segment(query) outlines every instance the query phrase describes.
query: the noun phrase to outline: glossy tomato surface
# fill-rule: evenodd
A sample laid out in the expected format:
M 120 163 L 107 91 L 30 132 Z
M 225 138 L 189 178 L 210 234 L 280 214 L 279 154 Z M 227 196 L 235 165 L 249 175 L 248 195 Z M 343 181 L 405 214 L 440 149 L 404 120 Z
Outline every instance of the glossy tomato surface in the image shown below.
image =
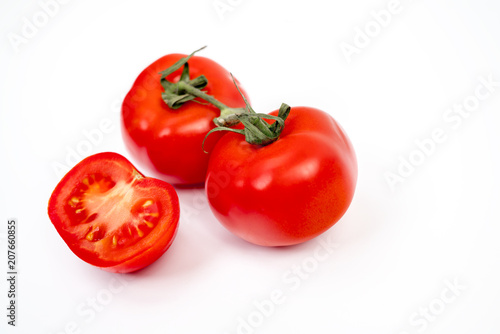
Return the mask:
M 201 100 L 187 102 L 178 109 L 170 109 L 162 99 L 163 88 L 160 83 L 160 73 L 187 55 L 179 54 L 170 54 L 159 59 L 146 68 L 138 77 L 123 102 L 122 109 L 122 131 L 125 143 L 127 147 L 141 167 L 145 167 L 154 176 L 173 184 L 188 185 L 204 183 L 209 157 L 202 149 L 202 142 L 207 133 L 214 127 L 213 119 L 221 114 L 219 109 Z M 236 88 L 228 71 L 214 61 L 203 57 L 194 56 L 188 61 L 191 79 L 204 75 L 208 80 L 208 84 L 203 90 L 206 94 L 211 95 L 228 107 L 245 107 L 245 103 Z M 210 150 L 222 134 L 216 133 L 208 138 L 205 144 L 205 149 Z M 182 72 L 182 68 L 166 77 L 169 82 L 178 82 Z
M 228 132 L 219 141 L 212 152 L 205 185 L 210 206 L 217 219 L 232 233 L 252 243 L 267 246 L 283 246 L 301 243 L 321 234 L 337 222 L 347 210 L 353 198 L 357 179 L 357 164 L 354 150 L 344 131 L 330 115 L 320 110 L 306 107 L 293 107 L 285 123 L 284 129 L 277 141 L 266 146 L 253 145 L 246 142 L 243 135 Z
M 139 270 L 154 262 L 169 248 L 176 234 L 180 212 L 178 198 L 174 188 L 164 181 L 145 177 L 124 157 L 115 153 L 100 153 L 84 159 L 65 175 L 54 190 L 48 204 L 48 214 L 55 228 L 72 251 L 82 260 L 107 271 L 124 273 Z

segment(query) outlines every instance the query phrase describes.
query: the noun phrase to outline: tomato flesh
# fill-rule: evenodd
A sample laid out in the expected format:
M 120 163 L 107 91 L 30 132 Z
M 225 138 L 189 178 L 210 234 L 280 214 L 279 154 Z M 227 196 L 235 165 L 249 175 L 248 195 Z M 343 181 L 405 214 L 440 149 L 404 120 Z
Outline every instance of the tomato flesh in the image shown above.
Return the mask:
M 49 215 L 55 227 L 73 252 L 85 261 L 109 271 L 127 272 L 137 270 L 153 262 L 169 247 L 175 235 L 179 217 L 179 206 L 177 196 L 172 186 L 162 181 L 145 177 L 140 173 L 124 158 L 114 153 L 103 153 L 85 159 L 71 170 L 61 181 L 54 191 L 49 202 Z

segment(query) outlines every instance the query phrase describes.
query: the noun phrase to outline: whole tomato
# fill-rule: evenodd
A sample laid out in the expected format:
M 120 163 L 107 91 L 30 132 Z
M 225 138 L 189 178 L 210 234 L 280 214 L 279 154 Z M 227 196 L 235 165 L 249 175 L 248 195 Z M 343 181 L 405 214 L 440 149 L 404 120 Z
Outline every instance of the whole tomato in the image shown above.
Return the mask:
M 155 176 L 170 183 L 180 185 L 190 185 L 204 183 L 209 157 L 202 149 L 202 142 L 207 133 L 215 127 L 213 120 L 221 115 L 220 105 L 238 108 L 246 105 L 234 84 L 229 72 L 215 62 L 207 58 L 180 54 L 169 54 L 157 60 L 147 67 L 138 77 L 123 101 L 122 110 L 122 131 L 125 144 L 139 165 Z M 194 100 L 190 96 L 185 100 L 179 97 L 180 104 L 175 109 L 166 104 L 165 87 L 162 83 L 162 78 L 171 83 L 175 83 L 182 79 L 185 69 L 180 68 L 163 77 L 161 73 L 183 59 L 188 59 L 188 79 L 206 78 L 205 84 L 195 90 L 200 94 L 208 95 L 218 101 L 219 108 L 202 100 Z M 222 135 L 218 133 L 210 137 L 205 144 L 205 148 L 211 148 Z
M 323 233 L 338 221 L 348 209 L 354 194 L 357 178 L 357 164 L 354 150 L 350 141 L 341 127 L 329 114 L 317 109 L 306 107 L 292 107 L 281 132 L 274 142 L 257 145 L 249 143 L 245 140 L 254 135 L 248 133 L 243 137 L 240 130 L 227 133 L 220 139 L 211 153 L 205 185 L 210 206 L 217 219 L 232 233 L 252 243 L 267 246 L 282 246 L 302 243 Z M 278 111 L 274 111 L 271 115 L 278 115 Z

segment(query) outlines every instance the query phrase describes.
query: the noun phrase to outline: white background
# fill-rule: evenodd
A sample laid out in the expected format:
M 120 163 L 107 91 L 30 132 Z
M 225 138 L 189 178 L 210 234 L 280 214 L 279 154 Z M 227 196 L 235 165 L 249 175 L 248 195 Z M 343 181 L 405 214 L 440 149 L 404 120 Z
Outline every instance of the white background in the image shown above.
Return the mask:
M 6 273 L 6 219 L 16 217 L 19 223 L 18 327 L 6 325 L 7 281 L 0 279 L 0 333 L 361 333 L 499 333 L 500 293 L 499 240 L 500 160 L 500 86 L 457 126 L 443 119 L 448 109 L 471 98 L 483 77 L 500 81 L 500 5 L 492 0 L 401 0 L 399 12 L 348 60 L 340 49 L 343 42 L 353 45 L 358 29 L 377 29 L 371 12 L 388 8 L 389 1 L 310 1 L 220 0 L 231 9 L 221 13 L 214 8 L 215 0 L 183 1 L 67 1 L 47 20 L 38 1 L 2 1 L 0 8 L 0 139 L 0 167 L 1 269 Z M 116 275 L 91 267 L 72 254 L 54 229 L 46 213 L 47 200 L 60 178 L 53 165 L 65 164 L 69 152 L 85 145 L 84 131 L 96 130 L 103 120 L 110 120 L 112 127 L 88 154 L 111 150 L 131 158 L 123 146 L 119 125 L 119 104 L 140 71 L 156 59 L 168 53 L 188 53 L 204 45 L 209 46 L 199 54 L 211 58 L 235 74 L 248 92 L 255 110 L 269 113 L 282 103 L 317 107 L 333 115 L 345 128 L 355 147 L 359 162 L 359 181 L 353 204 L 342 220 L 320 238 L 292 248 L 263 248 L 246 243 L 226 231 L 210 213 L 202 189 L 178 190 L 183 211 L 178 235 L 169 251 L 153 265 L 133 275 Z M 418 156 L 416 141 L 427 139 L 439 127 L 447 136 L 408 177 L 391 188 L 384 175 L 397 172 L 401 159 Z M 15 34 L 22 37 L 25 19 L 40 26 L 16 48 L 9 40 Z M 334 241 L 334 252 L 321 251 L 322 261 L 315 260 L 320 242 Z M 263 303 L 281 290 L 280 304 Z M 448 285 L 459 285 L 454 293 Z

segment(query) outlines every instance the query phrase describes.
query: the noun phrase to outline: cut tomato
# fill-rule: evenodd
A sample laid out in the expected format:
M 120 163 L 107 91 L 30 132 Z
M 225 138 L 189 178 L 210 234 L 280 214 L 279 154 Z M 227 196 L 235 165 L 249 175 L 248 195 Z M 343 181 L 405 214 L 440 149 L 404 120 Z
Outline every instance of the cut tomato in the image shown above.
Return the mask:
M 49 216 L 56 229 L 71 250 L 81 259 L 93 265 L 112 272 L 130 272 L 141 269 L 155 261 L 169 248 L 176 234 L 180 212 L 178 198 L 174 188 L 164 181 L 145 177 L 124 157 L 115 153 L 100 153 L 84 159 L 65 175 L 53 192 L 48 205 Z

